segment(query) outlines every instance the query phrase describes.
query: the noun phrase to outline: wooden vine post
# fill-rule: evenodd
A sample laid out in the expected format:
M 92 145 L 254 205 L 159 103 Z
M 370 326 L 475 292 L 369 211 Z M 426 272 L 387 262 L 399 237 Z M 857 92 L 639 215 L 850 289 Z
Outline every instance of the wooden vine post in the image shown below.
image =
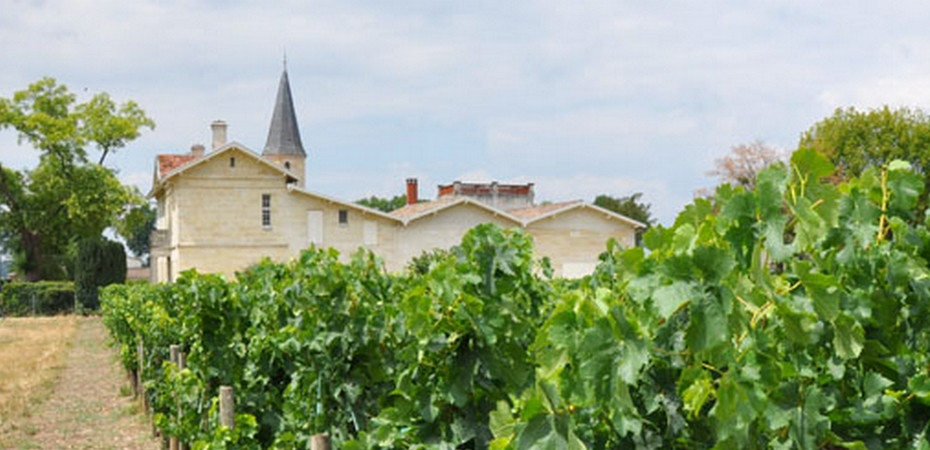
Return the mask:
M 316 434 L 311 437 L 310 446 L 310 450 L 330 450 L 330 438 L 328 434 L 322 433 L 324 434 Z
M 234 395 L 233 388 L 230 386 L 220 386 L 219 391 L 220 424 L 233 430 L 235 422 Z
M 138 388 L 138 392 L 141 398 L 141 406 L 144 414 L 148 414 L 149 410 L 149 402 L 145 390 L 143 381 L 144 361 L 144 344 L 141 336 L 139 336 L 137 344 L 137 349 L 138 365 L 136 381 Z
M 178 369 L 183 371 L 186 367 L 186 353 L 182 351 L 178 355 Z M 178 418 L 182 417 L 182 413 L 183 411 L 180 399 L 178 399 Z M 180 444 L 180 450 L 188 450 L 188 445 L 182 442 Z
M 180 368 L 179 362 L 180 356 L 180 345 L 170 345 L 169 349 L 170 359 L 171 363 L 175 364 L 176 367 Z M 169 437 L 169 450 L 180 450 L 180 445 L 178 437 L 174 435 Z M 180 403 L 179 399 L 176 399 L 178 403 L 178 412 L 180 415 Z

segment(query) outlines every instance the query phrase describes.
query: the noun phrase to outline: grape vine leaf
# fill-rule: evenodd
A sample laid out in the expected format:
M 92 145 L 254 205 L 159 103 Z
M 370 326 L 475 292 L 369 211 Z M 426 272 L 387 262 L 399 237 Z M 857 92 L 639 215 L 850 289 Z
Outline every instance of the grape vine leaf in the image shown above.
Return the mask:
M 838 356 L 844 359 L 852 359 L 858 357 L 863 348 L 865 337 L 865 333 L 863 327 L 853 318 L 845 314 L 840 314 L 834 322 L 834 335 L 833 344 Z

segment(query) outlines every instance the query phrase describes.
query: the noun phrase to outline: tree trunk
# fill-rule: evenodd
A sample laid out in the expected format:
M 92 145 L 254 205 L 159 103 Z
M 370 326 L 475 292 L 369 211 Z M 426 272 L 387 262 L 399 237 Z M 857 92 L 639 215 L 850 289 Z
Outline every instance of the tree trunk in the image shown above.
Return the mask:
M 42 254 L 41 249 L 41 237 L 30 230 L 21 230 L 21 235 L 23 250 L 25 254 L 25 272 L 24 276 L 27 281 L 37 281 L 41 279 Z

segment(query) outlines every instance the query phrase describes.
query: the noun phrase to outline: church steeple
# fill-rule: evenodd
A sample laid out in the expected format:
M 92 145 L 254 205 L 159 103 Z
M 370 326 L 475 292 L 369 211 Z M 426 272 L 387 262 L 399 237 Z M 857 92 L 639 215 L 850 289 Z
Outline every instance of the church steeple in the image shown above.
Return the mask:
M 306 157 L 306 153 L 302 144 L 292 98 L 285 59 L 285 66 L 281 76 L 272 118 L 266 142 L 263 152 L 263 156 L 282 155 Z
M 262 156 L 290 171 L 297 179 L 298 186 L 304 187 L 306 153 L 302 144 L 292 98 L 288 77 L 285 57 L 283 70 L 280 81 L 275 105 L 266 143 L 263 151 Z

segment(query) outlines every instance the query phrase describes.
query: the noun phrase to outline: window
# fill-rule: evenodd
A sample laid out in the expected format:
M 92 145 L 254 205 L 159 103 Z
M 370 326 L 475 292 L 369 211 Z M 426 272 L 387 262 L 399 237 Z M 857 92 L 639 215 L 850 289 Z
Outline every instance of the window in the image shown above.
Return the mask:
M 235 157 L 230 157 L 229 162 L 229 166 L 232 168 L 236 167 L 235 166 L 236 160 L 235 162 Z
M 290 162 L 286 161 L 285 160 L 284 165 L 285 169 L 290 170 L 291 168 Z
M 261 206 L 262 218 L 262 226 L 267 228 L 271 227 L 271 194 L 262 194 Z
M 339 224 L 341 226 L 347 226 L 348 224 L 348 211 L 346 210 L 339 210 L 338 214 Z

